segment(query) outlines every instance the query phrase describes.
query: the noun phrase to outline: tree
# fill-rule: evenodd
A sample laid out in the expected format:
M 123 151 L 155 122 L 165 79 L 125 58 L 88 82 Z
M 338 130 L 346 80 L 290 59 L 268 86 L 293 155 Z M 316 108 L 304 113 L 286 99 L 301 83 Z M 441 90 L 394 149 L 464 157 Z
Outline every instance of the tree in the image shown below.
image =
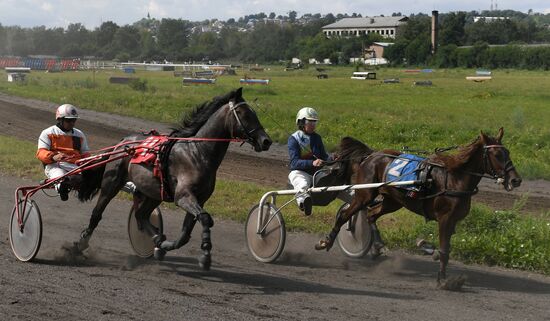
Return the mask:
M 32 34 L 29 29 L 24 29 L 18 26 L 11 26 L 5 28 L 6 34 L 6 52 L 8 55 L 25 56 L 33 53 L 34 49 Z
M 274 19 L 276 16 L 277 15 L 273 12 L 272 11 L 269 15 L 269 19 Z
M 403 40 L 397 40 L 393 45 L 389 46 L 384 50 L 383 57 L 387 59 L 390 63 L 392 65 L 400 65 L 404 62 L 405 56 L 405 50 L 409 44 L 409 41 L 405 39 L 401 39 Z
M 156 60 L 160 59 L 159 54 L 158 47 L 152 33 L 146 30 L 140 30 L 140 39 L 141 47 L 140 60 Z
M 33 54 L 55 55 L 59 55 L 61 50 L 65 44 L 64 39 L 64 31 L 62 28 L 48 29 L 44 26 L 32 28 L 32 34 L 34 46 Z
M 462 45 L 464 42 L 465 32 L 464 28 L 466 21 L 466 12 L 453 13 L 446 14 L 442 20 L 442 24 L 441 29 L 439 36 L 439 41 L 442 47 L 449 44 L 454 44 L 458 46 Z
M 111 21 L 108 21 L 101 24 L 99 28 L 94 31 L 95 35 L 97 51 L 96 55 L 97 55 L 106 59 L 113 59 L 116 54 L 113 47 L 113 40 L 116 33 L 120 27 L 115 23 Z
M 138 29 L 134 27 L 129 25 L 125 25 L 117 30 L 114 36 L 113 41 L 113 46 L 117 55 L 120 53 L 124 53 L 128 54 L 130 59 L 139 57 L 141 50 L 141 37 Z
M 5 46 L 7 40 L 6 35 L 5 29 L 0 22 L 0 55 L 6 55 L 6 51 Z
M 293 23 L 296 21 L 297 16 L 297 12 L 295 11 L 290 11 L 288 14 L 289 20 L 292 24 Z
M 191 24 L 189 21 L 178 19 L 165 19 L 167 18 L 161 20 L 158 36 L 158 45 L 162 53 L 170 60 L 175 60 L 184 58 L 184 51 L 188 44 L 188 40 L 190 32 Z

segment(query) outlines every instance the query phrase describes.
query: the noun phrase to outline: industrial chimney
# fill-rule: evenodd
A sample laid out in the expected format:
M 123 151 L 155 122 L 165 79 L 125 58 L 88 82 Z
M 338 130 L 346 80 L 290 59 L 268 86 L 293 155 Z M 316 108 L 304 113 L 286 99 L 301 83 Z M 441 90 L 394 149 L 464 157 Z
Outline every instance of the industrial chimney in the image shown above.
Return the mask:
M 431 49 L 432 55 L 436 54 L 438 42 L 438 12 L 439 11 L 435 10 L 433 11 L 432 12 L 432 21 L 431 40 L 432 47 Z

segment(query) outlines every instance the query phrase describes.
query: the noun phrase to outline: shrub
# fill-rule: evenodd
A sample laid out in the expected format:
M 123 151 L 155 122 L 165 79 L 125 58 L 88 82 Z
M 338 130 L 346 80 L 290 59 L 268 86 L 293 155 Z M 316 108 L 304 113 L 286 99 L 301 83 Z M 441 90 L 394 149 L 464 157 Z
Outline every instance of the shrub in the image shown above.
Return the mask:
M 129 81 L 128 85 L 134 90 L 143 92 L 147 91 L 147 80 L 145 79 L 136 78 Z

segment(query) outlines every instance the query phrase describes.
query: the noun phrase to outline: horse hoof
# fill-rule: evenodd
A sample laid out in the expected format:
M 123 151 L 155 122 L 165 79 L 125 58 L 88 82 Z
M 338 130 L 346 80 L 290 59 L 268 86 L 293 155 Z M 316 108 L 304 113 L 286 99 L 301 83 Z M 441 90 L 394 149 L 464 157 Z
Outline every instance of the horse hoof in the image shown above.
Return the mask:
M 382 248 L 384 247 L 376 248 L 378 247 L 373 247 L 371 251 L 371 259 L 374 260 L 381 256 L 383 252 L 382 253 Z
M 75 247 L 78 251 L 82 252 L 88 248 L 89 246 L 89 239 L 85 238 L 81 238 L 78 242 L 75 242 Z
M 209 256 L 204 255 L 199 258 L 199 265 L 203 270 L 208 271 L 210 270 L 211 262 L 211 257 Z
M 466 276 L 462 275 L 461 275 L 457 277 L 453 277 L 446 279 L 438 280 L 438 289 L 452 291 L 460 291 L 466 280 Z
M 330 243 L 325 240 L 320 240 L 319 243 L 316 244 L 315 247 L 316 250 L 321 250 L 326 249 L 328 251 L 330 248 Z
M 166 251 L 164 249 L 157 247 L 155 247 L 154 252 L 154 258 L 159 261 L 163 261 L 166 254 Z

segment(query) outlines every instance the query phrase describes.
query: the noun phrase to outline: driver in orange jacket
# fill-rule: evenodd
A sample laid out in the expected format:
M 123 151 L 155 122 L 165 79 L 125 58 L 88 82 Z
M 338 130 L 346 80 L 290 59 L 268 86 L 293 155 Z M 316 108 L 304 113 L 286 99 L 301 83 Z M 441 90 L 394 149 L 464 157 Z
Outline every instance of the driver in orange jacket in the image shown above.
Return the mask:
M 74 127 L 78 116 L 77 108 L 70 104 L 63 104 L 57 108 L 56 113 L 57 124 L 46 129 L 41 132 L 38 142 L 38 148 L 36 156 L 43 164 L 45 168 L 45 173 L 48 179 L 56 178 L 64 175 L 77 167 L 74 163 L 85 155 L 89 150 L 86 137 L 82 131 Z M 61 200 L 66 201 L 71 187 L 69 180 L 64 180 L 54 185 L 60 196 Z

